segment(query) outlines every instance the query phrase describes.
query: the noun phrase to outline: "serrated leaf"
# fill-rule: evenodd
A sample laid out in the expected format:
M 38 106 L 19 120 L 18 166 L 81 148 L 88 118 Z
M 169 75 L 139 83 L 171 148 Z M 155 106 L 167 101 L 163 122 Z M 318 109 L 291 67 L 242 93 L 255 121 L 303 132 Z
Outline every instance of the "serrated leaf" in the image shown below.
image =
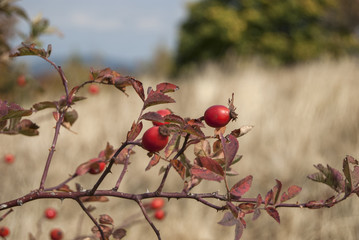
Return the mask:
M 222 134 L 220 136 L 224 154 L 226 160 L 227 166 L 228 167 L 231 165 L 235 157 L 238 150 L 239 146 L 238 140 L 232 135 L 228 135 L 225 139 Z
M 205 168 L 198 166 L 194 165 L 190 170 L 191 174 L 199 178 L 207 180 L 216 181 L 220 182 L 221 181 L 224 179 L 223 176 L 217 174 L 212 171 L 211 171 L 206 168 Z
M 171 164 L 175 169 L 182 179 L 184 179 L 186 171 L 186 169 L 182 163 L 182 162 L 176 159 L 172 159 L 170 162 L 171 162 Z
M 168 122 L 178 124 L 181 126 L 182 126 L 186 123 L 185 122 L 182 117 L 179 116 L 175 114 L 171 113 L 172 114 L 169 114 L 163 117 L 165 122 Z
M 171 83 L 168 83 L 164 82 L 166 83 L 161 83 L 156 86 L 156 92 L 160 92 L 165 93 L 177 91 L 180 88 L 176 85 Z
M 144 114 L 141 117 L 141 119 L 150 121 L 155 122 L 159 122 L 163 123 L 164 121 L 164 119 L 159 113 L 155 112 L 148 112 Z
M 278 200 L 279 196 L 281 192 L 282 187 L 282 183 L 280 181 L 276 179 L 276 184 L 273 188 L 274 200 L 274 204 L 276 204 Z
M 142 129 L 143 125 L 142 122 L 137 123 L 137 125 L 134 121 L 130 131 L 127 134 L 127 141 L 134 141 L 140 133 Z
M 343 177 L 341 173 L 337 170 L 333 168 L 328 165 L 325 168 L 322 164 L 314 165 L 314 167 L 318 169 L 321 172 L 308 175 L 308 178 L 314 181 L 321 182 L 327 185 L 339 193 L 344 192 L 345 190 L 345 182 Z
M 250 175 L 246 177 L 238 182 L 231 188 L 230 193 L 235 196 L 240 198 L 242 196 L 250 189 L 252 183 L 252 179 L 253 179 L 252 175 Z
M 164 153 L 166 158 L 170 157 L 171 154 L 179 150 L 179 148 L 181 137 L 178 133 L 175 133 L 171 138 L 166 147 Z
M 226 212 L 223 217 L 218 223 L 219 224 L 223 226 L 232 226 L 236 224 L 237 223 L 237 219 L 235 218 L 234 217 L 232 213 L 230 212 Z
M 158 164 L 161 158 L 158 154 L 154 154 L 151 159 L 145 170 L 146 171 L 147 171 L 153 167 L 154 166 Z
M 197 158 L 197 161 L 201 167 L 203 167 L 219 175 L 224 176 L 224 171 L 223 169 L 218 162 L 214 160 L 209 157 L 201 157 Z
M 131 78 L 130 81 L 132 85 L 132 86 L 137 93 L 140 97 L 142 100 L 143 101 L 145 100 L 145 96 L 143 86 L 141 82 L 133 78 Z
M 234 240 L 239 240 L 242 236 L 243 235 L 244 227 L 243 223 L 241 221 L 237 221 L 237 223 L 235 229 L 235 236 Z
M 170 103 L 174 103 L 175 101 L 175 100 L 168 96 L 160 92 L 151 91 L 148 95 L 144 103 L 143 109 L 145 109 L 151 106 L 157 105 L 159 104 Z
M 36 44 L 30 44 L 22 43 L 22 46 L 16 49 L 15 52 L 9 54 L 11 55 L 8 56 L 13 57 L 24 56 L 31 55 L 35 55 L 43 57 L 47 57 L 48 54 L 46 50 L 41 48 L 37 48 Z
M 264 200 L 265 206 L 265 207 L 269 204 L 270 204 L 273 198 L 273 191 L 272 189 L 268 191 L 266 195 Z
M 265 209 L 269 215 L 273 218 L 279 223 L 280 223 L 280 217 L 278 211 L 273 207 L 266 207 Z
M 258 219 L 261 214 L 261 210 L 258 208 L 256 209 L 255 210 L 253 214 L 252 220 L 254 221 L 254 220 Z
M 190 134 L 196 136 L 201 137 L 199 138 L 204 138 L 205 136 L 205 135 L 201 130 L 201 129 L 195 127 L 189 126 L 191 125 L 186 125 L 182 130 L 182 131 Z

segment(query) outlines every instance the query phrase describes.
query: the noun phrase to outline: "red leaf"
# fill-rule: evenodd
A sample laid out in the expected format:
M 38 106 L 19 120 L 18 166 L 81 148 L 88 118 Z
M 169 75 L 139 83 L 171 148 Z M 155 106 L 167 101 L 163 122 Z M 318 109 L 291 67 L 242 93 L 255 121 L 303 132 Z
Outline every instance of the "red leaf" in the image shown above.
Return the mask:
M 275 196 L 274 199 L 274 204 L 276 204 L 278 200 L 282 187 L 282 183 L 278 180 L 276 178 L 276 183 L 277 183 L 273 188 L 273 195 Z
M 133 87 L 137 93 L 143 101 L 145 100 L 145 96 L 143 86 L 141 82 L 133 78 L 130 78 L 130 81 Z
M 255 209 L 256 204 L 252 203 L 240 203 L 238 207 L 246 214 L 254 212 L 254 207 Z
M 213 181 L 217 181 L 219 182 L 224 179 L 223 176 L 217 174 L 205 168 L 204 168 L 194 165 L 190 170 L 191 174 L 199 178 Z
M 258 208 L 262 203 L 262 196 L 259 194 L 258 193 L 256 204 L 256 208 Z
M 177 133 L 175 133 L 170 140 L 167 145 L 165 149 L 165 157 L 167 158 L 173 153 L 179 150 L 179 146 L 181 138 L 181 136 Z
M 145 170 L 146 171 L 147 171 L 154 166 L 157 165 L 160 160 L 160 156 L 158 154 L 154 154 Z
M 176 159 L 172 159 L 171 162 L 172 165 L 175 169 L 182 179 L 184 179 L 186 170 L 184 166 L 181 161 L 180 161 Z
M 298 186 L 294 185 L 293 185 L 289 187 L 288 190 L 288 195 L 289 199 L 294 197 L 301 192 L 302 188 Z
M 196 159 L 199 161 L 199 165 L 219 175 L 224 176 L 224 173 L 223 169 L 218 162 L 209 157 L 200 157 Z
M 141 131 L 143 126 L 142 122 L 140 122 L 137 124 L 134 122 L 132 126 L 130 131 L 128 132 L 127 137 L 127 141 L 131 141 L 135 140 L 138 135 L 139 135 Z
M 241 221 L 237 221 L 237 223 L 235 229 L 235 239 L 233 240 L 239 240 L 242 236 L 244 230 L 244 226 L 242 222 Z
M 227 166 L 228 167 L 231 165 L 235 157 L 239 147 L 238 141 L 233 135 L 229 135 L 225 138 L 221 133 L 220 135 L 223 148 L 224 155 L 226 160 Z
M 156 86 L 156 92 L 160 92 L 164 93 L 177 91 L 179 88 L 178 86 L 170 83 L 161 83 Z
M 268 194 L 267 192 L 264 202 L 265 200 L 265 206 L 267 206 L 272 201 L 273 197 L 273 193 L 272 188 L 269 192 L 268 190 Z
M 289 200 L 289 197 L 287 193 L 285 192 L 284 191 L 281 197 L 280 202 L 285 202 L 285 201 Z
M 148 112 L 144 114 L 141 116 L 141 120 L 142 119 L 150 121 L 160 122 L 164 122 L 164 119 L 159 113 L 155 112 Z
M 275 219 L 279 224 L 280 222 L 280 217 L 278 211 L 273 207 L 266 207 L 265 209 L 269 215 Z
M 235 205 L 231 202 L 226 202 L 226 204 L 229 209 L 234 217 L 237 219 L 239 215 L 239 211 Z
M 114 222 L 112 218 L 108 215 L 107 214 L 103 214 L 101 215 L 100 216 L 99 223 L 102 224 L 104 224 L 113 225 L 113 221 Z
M 126 235 L 126 230 L 122 228 L 118 228 L 114 230 L 112 235 L 115 240 L 119 240 L 125 237 Z
M 234 217 L 232 213 L 230 212 L 226 212 L 223 217 L 218 223 L 219 224 L 223 226 L 232 226 L 236 224 L 237 223 L 237 219 L 235 218 Z
M 148 94 L 146 101 L 145 99 L 143 109 L 145 109 L 148 107 L 159 104 L 168 103 L 174 103 L 175 101 L 175 100 L 168 96 L 160 92 L 156 92 L 152 91 Z
M 253 177 L 250 175 L 241 180 L 232 187 L 230 191 L 231 194 L 237 197 L 241 197 L 243 195 L 250 189 L 252 182 Z
M 261 210 L 258 208 L 256 209 L 254 210 L 256 211 L 254 211 L 252 219 L 253 221 L 257 219 L 261 214 Z
M 84 163 L 80 164 L 77 168 L 75 173 L 79 176 L 81 176 L 87 173 L 90 169 L 91 165 L 95 162 L 97 161 L 94 159 L 91 160 L 93 161 L 90 160 Z M 98 158 L 96 158 L 100 161 L 102 159 Z

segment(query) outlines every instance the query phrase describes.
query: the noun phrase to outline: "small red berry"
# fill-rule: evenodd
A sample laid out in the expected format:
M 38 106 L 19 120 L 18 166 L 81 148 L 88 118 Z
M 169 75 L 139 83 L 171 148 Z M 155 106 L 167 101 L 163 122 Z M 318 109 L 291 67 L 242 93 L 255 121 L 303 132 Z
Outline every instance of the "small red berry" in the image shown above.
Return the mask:
M 45 211 L 45 217 L 48 219 L 53 219 L 57 216 L 57 212 L 56 209 L 52 208 L 47 208 Z
M 226 126 L 231 119 L 231 114 L 229 108 L 226 107 L 221 105 L 215 105 L 210 107 L 205 111 L 204 115 L 204 119 L 207 125 L 211 127 L 218 128 L 220 128 Z
M 92 95 L 98 94 L 100 90 L 98 85 L 92 84 L 91 84 L 88 89 L 89 93 L 94 94 Z
M 5 237 L 9 235 L 10 233 L 10 232 L 9 228 L 5 226 L 1 226 L 0 229 L 0 235 L 1 237 Z
M 154 215 L 155 218 L 159 220 L 162 220 L 165 216 L 165 211 L 161 209 L 158 210 L 157 209 Z
M 15 160 L 15 156 L 12 154 L 5 154 L 4 159 L 5 162 L 9 164 L 12 164 Z
M 50 232 L 50 234 L 51 240 L 61 240 L 63 237 L 63 233 L 61 229 L 55 228 L 56 229 L 52 229 Z
M 19 87 L 23 87 L 25 86 L 27 82 L 25 76 L 22 74 L 18 76 L 17 79 L 17 84 Z
M 157 152 L 161 150 L 167 145 L 168 141 L 168 136 L 162 135 L 160 132 L 159 126 L 155 126 L 150 128 L 144 133 L 144 134 L 142 138 L 142 147 L 147 150 L 151 152 Z
M 89 171 L 90 174 L 98 174 L 100 173 L 105 169 L 106 163 L 102 161 L 98 161 L 98 159 L 96 158 L 89 161 L 94 163 L 92 164 L 91 165 Z
M 156 198 L 152 200 L 151 204 L 151 208 L 154 209 L 159 209 L 163 207 L 165 203 L 165 201 L 161 198 Z
M 171 111 L 167 109 L 160 109 L 162 110 L 158 110 L 157 113 L 158 113 L 163 117 L 167 115 L 171 114 Z M 158 122 L 154 121 L 153 124 L 153 125 L 158 126 L 166 124 L 169 124 L 169 122 Z

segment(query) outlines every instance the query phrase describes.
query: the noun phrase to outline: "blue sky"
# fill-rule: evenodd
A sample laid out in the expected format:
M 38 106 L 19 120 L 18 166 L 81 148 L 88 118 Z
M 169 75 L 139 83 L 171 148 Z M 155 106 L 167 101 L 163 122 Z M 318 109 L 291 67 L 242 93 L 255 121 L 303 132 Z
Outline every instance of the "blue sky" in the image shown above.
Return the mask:
M 45 45 L 51 43 L 53 48 L 52 57 L 69 57 L 72 51 L 77 54 L 88 56 L 93 54 L 102 56 L 104 58 L 123 60 L 131 62 L 149 59 L 154 50 L 158 45 L 163 44 L 170 49 L 174 49 L 176 45 L 177 35 L 177 30 L 180 23 L 186 16 L 186 4 L 191 0 L 96 0 L 19 0 L 16 4 L 24 8 L 30 17 L 32 18 L 41 13 L 43 17 L 49 19 L 52 26 L 56 27 L 65 35 L 61 37 L 55 35 L 43 37 L 41 39 Z M 20 24 L 20 29 L 26 29 L 26 24 Z

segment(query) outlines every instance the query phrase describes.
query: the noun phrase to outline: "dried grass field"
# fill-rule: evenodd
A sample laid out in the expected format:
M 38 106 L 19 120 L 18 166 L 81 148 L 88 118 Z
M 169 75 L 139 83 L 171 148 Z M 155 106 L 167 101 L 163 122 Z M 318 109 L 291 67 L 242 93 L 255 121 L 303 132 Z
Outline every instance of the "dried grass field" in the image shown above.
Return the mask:
M 239 176 L 230 178 L 230 185 L 250 174 L 254 176 L 252 188 L 245 196 L 255 198 L 259 192 L 263 195 L 275 185 L 275 179 L 280 179 L 285 189 L 294 184 L 302 186 L 304 190 L 292 201 L 304 202 L 317 199 L 325 199 L 333 194 L 327 186 L 307 180 L 306 176 L 316 171 L 312 165 L 320 163 L 341 169 L 342 159 L 348 154 L 359 158 L 359 73 L 358 62 L 351 59 L 343 59 L 337 62 L 324 61 L 282 69 L 266 69 L 255 63 L 239 64 L 229 71 L 220 70 L 214 66 L 210 66 L 180 82 L 176 82 L 181 89 L 172 95 L 178 103 L 153 107 L 153 111 L 166 106 L 179 115 L 195 118 L 200 117 L 206 108 L 214 104 L 226 105 L 229 97 L 234 93 L 239 119 L 227 125 L 229 130 L 248 124 L 256 126 L 251 132 L 239 139 L 239 151 L 244 157 L 236 166 Z M 109 142 L 116 147 L 120 145 L 132 123 L 137 118 L 141 108 L 141 101 L 133 90 L 129 90 L 129 97 L 112 88 L 101 86 L 100 95 L 91 96 L 84 92 L 88 99 L 75 105 L 80 117 L 73 127 L 77 135 L 62 129 L 46 186 L 52 186 L 67 178 L 79 164 L 96 156 Z M 280 208 L 281 225 L 264 213 L 254 222 L 249 218 L 242 239 L 336 239 L 355 240 L 359 234 L 359 203 L 357 197 L 353 197 L 331 208 L 317 210 Z M 10 166 L 0 161 L 0 203 L 23 195 L 38 187 L 52 138 L 54 122 L 51 112 L 43 110 L 31 118 L 40 125 L 40 137 L 0 136 L 0 156 L 8 152 L 16 153 L 16 162 Z M 38 200 L 19 207 L 0 223 L 6 225 L 13 231 L 8 240 L 28 239 L 28 233 L 41 234 L 40 239 L 47 239 L 50 228 L 59 227 L 65 230 L 65 239 L 73 239 L 77 236 L 89 233 L 93 225 L 76 203 L 70 200 Z M 171 200 L 165 205 L 167 215 L 164 221 L 154 221 L 164 239 L 178 240 L 182 239 L 197 240 L 234 239 L 234 229 L 217 225 L 223 214 L 207 207 L 194 200 Z M 126 175 L 119 191 L 140 193 L 155 190 L 162 178 L 158 174 L 161 164 L 148 171 L 144 171 L 149 159 L 141 148 L 136 148 Z M 92 203 L 97 209 L 92 213 L 96 217 L 103 213 L 108 213 L 115 219 L 115 226 L 120 226 L 127 217 L 141 212 L 135 203 L 119 199 L 111 199 L 106 203 Z M 156 235 L 145 221 L 139 221 L 127 228 L 127 239 L 156 239 Z M 171 171 L 164 191 L 181 191 L 183 184 L 176 172 Z M 203 182 L 193 192 L 224 192 L 223 183 Z M 118 165 L 99 188 L 113 188 L 123 166 Z M 45 222 L 42 218 L 44 209 L 50 205 L 59 210 L 59 218 Z M 85 175 L 69 183 L 73 189 L 75 182 L 81 183 L 84 188 L 91 188 L 97 177 Z M 136 76 L 146 87 L 153 86 L 166 79 L 154 79 L 149 76 Z M 39 96 L 35 101 L 54 100 L 60 96 Z M 211 134 L 213 130 L 206 128 L 206 133 Z M 144 128 L 149 127 L 151 123 L 145 123 Z

